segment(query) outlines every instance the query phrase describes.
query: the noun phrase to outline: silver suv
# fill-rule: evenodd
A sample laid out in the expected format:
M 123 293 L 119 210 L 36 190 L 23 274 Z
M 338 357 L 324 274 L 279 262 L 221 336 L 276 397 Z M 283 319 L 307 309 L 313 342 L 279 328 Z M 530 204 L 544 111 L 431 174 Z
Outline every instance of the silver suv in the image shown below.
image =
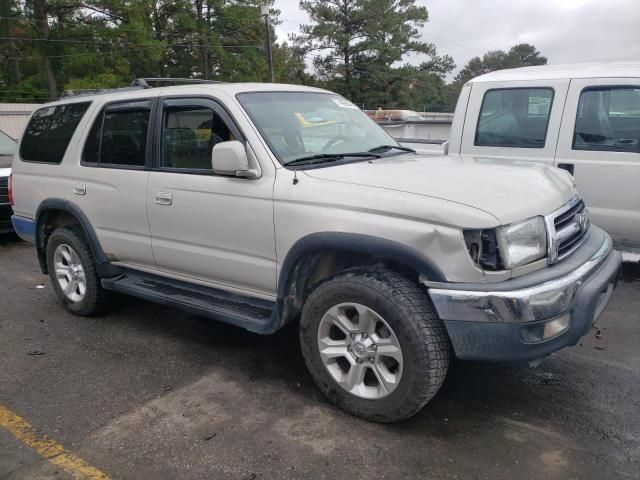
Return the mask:
M 42 272 L 48 273 L 61 302 L 73 313 L 92 316 L 110 305 L 112 292 L 121 292 L 266 334 L 297 321 L 303 357 L 319 388 L 341 408 L 373 421 L 394 422 L 415 414 L 436 394 L 446 375 L 451 354 L 463 359 L 503 361 L 535 361 L 565 346 L 573 345 L 589 330 L 606 305 L 616 283 L 621 261 L 607 234 L 593 225 L 568 173 L 551 167 L 497 159 L 425 156 L 401 146 L 352 103 L 329 91 L 293 85 L 204 83 L 154 88 L 140 80 L 137 87 L 63 99 L 33 112 L 14 162 L 12 185 L 15 229 L 22 238 L 35 243 Z

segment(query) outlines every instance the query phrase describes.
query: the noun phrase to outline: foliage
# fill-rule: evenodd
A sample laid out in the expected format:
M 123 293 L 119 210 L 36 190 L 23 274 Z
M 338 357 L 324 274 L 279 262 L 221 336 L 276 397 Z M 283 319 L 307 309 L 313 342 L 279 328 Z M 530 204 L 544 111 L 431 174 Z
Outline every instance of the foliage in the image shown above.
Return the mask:
M 63 90 L 123 86 L 138 77 L 171 77 L 204 78 L 228 81 L 266 81 L 267 68 L 264 51 L 265 24 L 260 14 L 260 0 L 90 0 L 81 2 L 77 0 L 2 0 L 0 57 L 3 67 L 0 73 L 0 101 L 43 101 L 56 98 Z M 304 56 L 300 49 L 285 43 L 274 44 L 274 73 L 277 81 L 305 81 Z M 278 10 L 272 10 L 270 21 L 272 27 L 278 20 Z
M 341 93 L 360 105 L 387 106 L 405 103 L 409 106 L 425 105 L 425 95 L 419 92 L 437 89 L 436 85 L 443 82 L 442 78 L 455 67 L 450 57 L 438 57 L 433 44 L 422 41 L 418 30 L 428 21 L 428 11 L 413 0 L 301 0 L 300 7 L 309 14 L 312 23 L 301 26 L 301 34 L 293 37 L 294 41 L 311 55 L 318 79 L 325 82 L 328 87 Z M 408 55 L 425 55 L 430 59 L 417 67 L 408 64 L 397 65 Z
M 463 85 L 468 81 L 478 76 L 497 70 L 522 67 L 526 66 L 545 65 L 547 62 L 547 58 L 542 56 L 535 46 L 528 44 L 519 44 L 514 46 L 507 52 L 500 50 L 491 51 L 484 54 L 482 58 L 478 57 L 472 58 L 467 64 L 456 76 L 450 87 L 448 94 L 449 100 L 449 108 L 453 110 L 458 95 Z
M 265 23 L 260 14 L 261 0 L 0 0 L 0 102 L 23 101 L 43 102 L 58 97 L 62 91 L 126 86 L 137 77 L 170 77 L 203 78 L 225 81 L 267 81 L 267 66 L 265 56 Z M 320 86 L 343 94 L 364 108 L 404 108 L 422 111 L 452 111 L 462 84 L 475 76 L 498 69 L 547 63 L 533 45 L 516 45 L 507 52 L 496 50 L 471 60 L 448 86 L 444 79 L 456 68 L 451 57 L 438 55 L 434 45 L 422 40 L 419 31 L 429 20 L 428 10 L 413 0 L 302 0 L 299 6 L 310 15 L 310 22 L 288 41 L 274 41 L 272 45 L 275 81 Z M 269 23 L 272 29 L 279 23 L 279 11 L 272 8 Z

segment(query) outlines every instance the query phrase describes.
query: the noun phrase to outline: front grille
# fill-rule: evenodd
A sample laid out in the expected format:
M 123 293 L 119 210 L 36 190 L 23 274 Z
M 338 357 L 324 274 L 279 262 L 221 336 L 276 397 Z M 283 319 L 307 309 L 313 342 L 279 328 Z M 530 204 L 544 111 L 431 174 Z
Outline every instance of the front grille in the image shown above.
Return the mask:
M 549 256 L 550 264 L 564 259 L 576 250 L 585 239 L 587 233 L 590 225 L 588 211 L 584 203 L 581 199 L 576 198 L 557 211 L 551 214 L 547 219 L 547 225 L 549 232 L 549 240 L 550 249 Z
M 8 187 L 8 177 L 0 177 L 0 204 L 8 204 L 9 202 Z

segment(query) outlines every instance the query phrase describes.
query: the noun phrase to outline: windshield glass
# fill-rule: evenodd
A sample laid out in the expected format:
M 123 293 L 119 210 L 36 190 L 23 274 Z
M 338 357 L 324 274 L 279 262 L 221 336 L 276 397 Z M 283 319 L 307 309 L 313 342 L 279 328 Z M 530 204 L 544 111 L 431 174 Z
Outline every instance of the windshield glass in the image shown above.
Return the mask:
M 306 92 L 263 92 L 238 94 L 238 98 L 281 163 L 287 163 L 303 157 L 320 154 L 334 154 L 338 155 L 365 152 L 382 145 L 399 145 L 396 141 L 356 106 L 344 98 L 334 94 Z
M 14 155 L 16 148 L 16 142 L 4 133 L 5 132 L 0 131 L 0 155 Z

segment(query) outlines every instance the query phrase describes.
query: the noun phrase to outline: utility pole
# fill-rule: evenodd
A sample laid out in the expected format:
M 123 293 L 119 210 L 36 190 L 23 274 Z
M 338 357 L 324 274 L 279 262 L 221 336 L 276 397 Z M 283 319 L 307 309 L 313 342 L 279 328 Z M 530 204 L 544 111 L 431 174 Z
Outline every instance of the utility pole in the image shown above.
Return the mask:
M 274 83 L 273 69 L 272 58 L 272 50 L 270 34 L 269 15 L 269 7 L 267 3 L 266 3 L 261 6 L 261 15 L 264 17 L 265 23 L 266 39 L 265 37 L 266 48 L 268 67 L 268 77 L 270 82 Z

